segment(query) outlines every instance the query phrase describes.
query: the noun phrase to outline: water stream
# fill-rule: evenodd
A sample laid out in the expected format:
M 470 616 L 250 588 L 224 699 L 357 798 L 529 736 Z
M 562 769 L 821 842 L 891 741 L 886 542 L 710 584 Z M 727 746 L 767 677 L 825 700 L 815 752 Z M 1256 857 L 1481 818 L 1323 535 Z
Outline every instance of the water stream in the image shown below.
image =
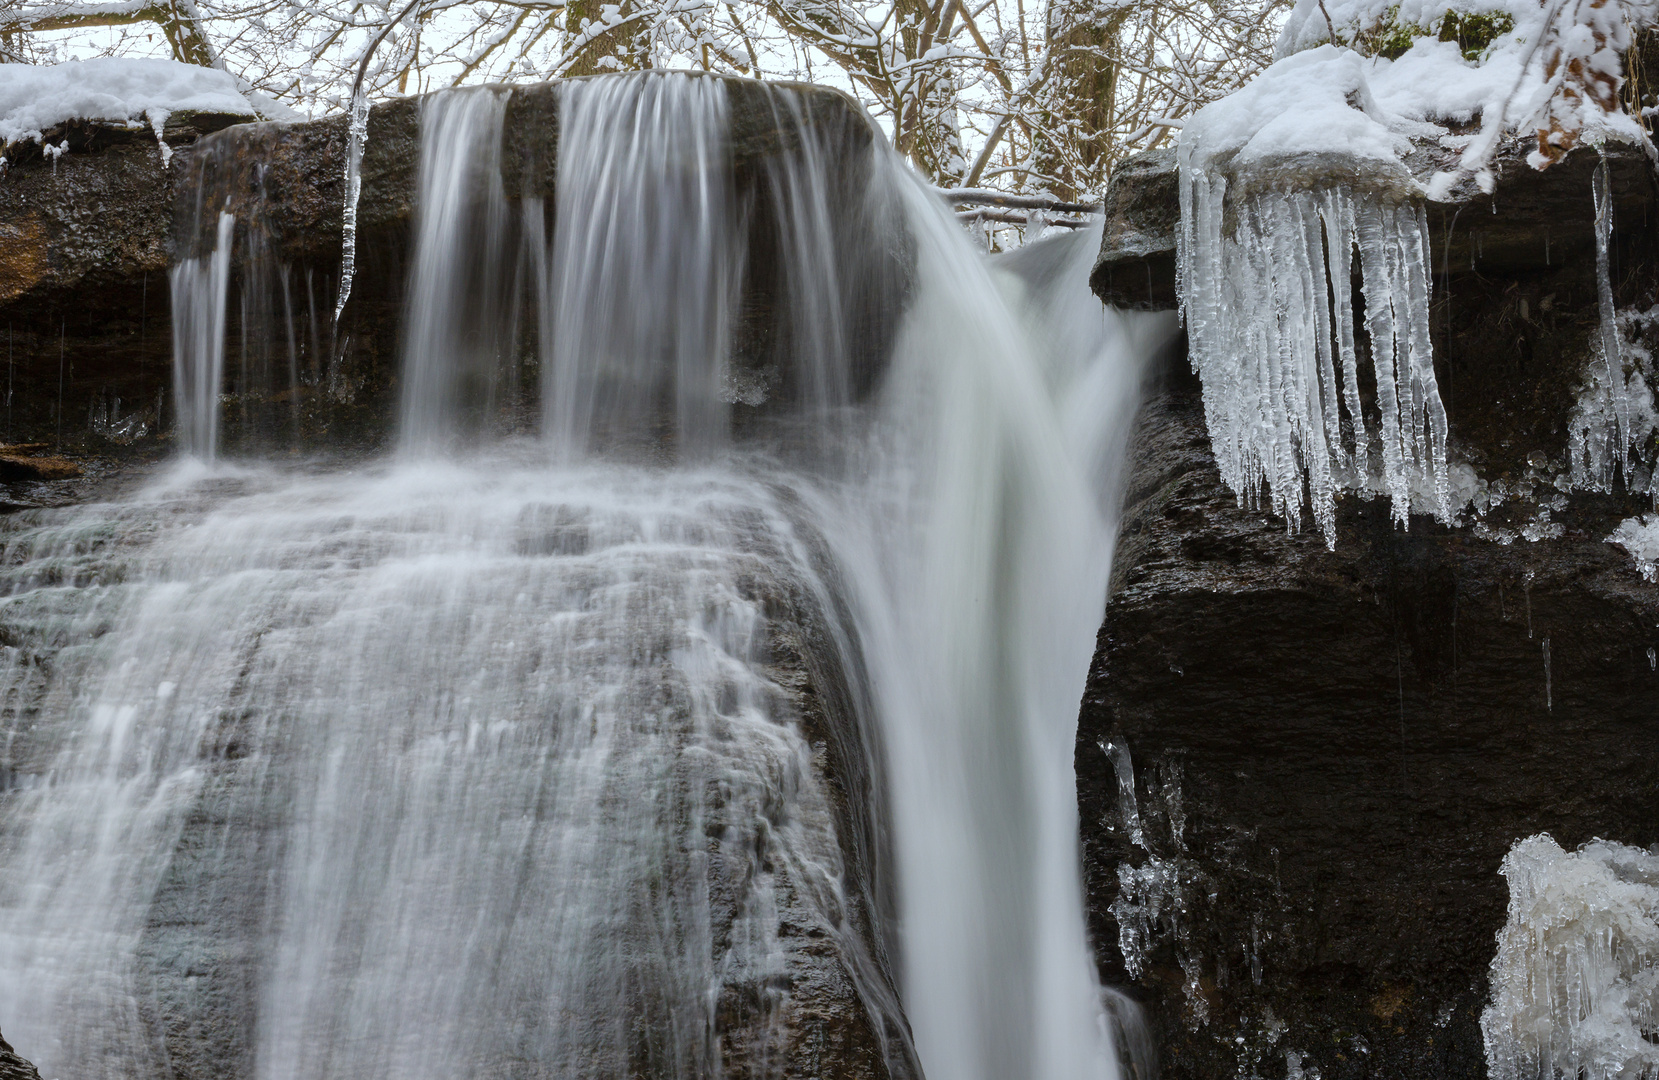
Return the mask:
M 186 458 L 101 503 L 0 521 L 0 1023 L 48 1077 L 678 1077 L 819 1075 L 803 1031 L 877 1074 L 975 1080 L 1106 1080 L 1120 1068 L 1084 930 L 1072 757 L 1077 708 L 1105 595 L 1118 476 L 1141 367 L 1168 325 L 1110 320 L 1085 285 L 1098 234 L 1080 233 L 992 262 L 888 150 L 878 146 L 855 199 L 826 180 L 832 155 L 794 90 L 771 91 L 777 123 L 795 138 L 740 198 L 724 150 L 730 107 L 721 81 L 652 75 L 584 82 L 562 100 L 557 206 L 505 197 L 498 163 L 503 90 L 468 90 L 428 100 L 405 328 L 400 447 L 388 458 L 215 462 L 213 304 L 224 305 L 223 254 L 174 272 Z M 543 430 L 536 436 L 488 436 L 493 380 L 528 347 L 541 369 Z M 910 272 L 872 379 L 869 330 L 853 314 L 870 260 L 900 250 Z M 777 283 L 765 351 L 739 344 L 740 292 L 758 271 Z M 771 401 L 774 422 L 734 439 L 737 412 Z

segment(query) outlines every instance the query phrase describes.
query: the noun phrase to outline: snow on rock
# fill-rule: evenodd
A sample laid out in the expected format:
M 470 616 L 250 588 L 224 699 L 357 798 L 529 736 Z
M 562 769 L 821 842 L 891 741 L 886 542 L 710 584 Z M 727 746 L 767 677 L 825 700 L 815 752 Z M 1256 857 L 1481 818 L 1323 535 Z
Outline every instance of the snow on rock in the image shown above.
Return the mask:
M 1182 166 L 1227 172 L 1236 180 L 1249 176 L 1257 184 L 1309 186 L 1320 181 L 1354 181 L 1420 196 L 1422 189 L 1404 164 L 1415 139 L 1437 139 L 1447 134 L 1434 120 L 1468 121 L 1492 95 L 1514 84 L 1515 66 L 1502 64 L 1478 66 L 1463 59 L 1454 43 L 1422 40 L 1397 60 L 1365 56 L 1346 48 L 1326 44 L 1279 59 L 1239 91 L 1204 108 L 1188 120 L 1181 134 Z
M 258 111 L 240 91 L 237 80 L 226 71 L 167 60 L 104 58 L 42 66 L 19 64 L 0 64 L 0 145 L 24 141 L 43 141 L 44 132 L 70 120 L 95 120 L 136 125 L 142 119 L 159 134 L 169 115 L 179 111 L 206 112 L 258 117 Z
M 1457 168 L 1426 179 L 1429 198 L 1444 199 L 1463 176 L 1475 175 L 1482 190 L 1491 190 L 1490 163 L 1499 139 L 1512 132 L 1537 133 L 1540 147 L 1529 159 L 1535 167 L 1544 168 L 1579 141 L 1646 141 L 1640 124 L 1619 105 L 1623 52 L 1630 47 L 1633 30 L 1656 20 L 1655 0 L 1298 0 L 1278 40 L 1270 74 L 1304 52 L 1347 52 L 1363 67 L 1361 96 L 1377 103 L 1380 121 L 1439 121 L 1480 124 L 1479 134 L 1428 132 L 1443 148 L 1463 151 Z M 1367 57 L 1335 46 L 1355 46 Z
M 1633 558 L 1640 573 L 1649 582 L 1659 581 L 1659 514 L 1626 518 L 1605 541 L 1622 546 Z
M 1498 952 L 1491 965 L 1492 999 L 1480 1018 L 1491 1080 L 1527 1080 L 1552 1076 L 1581 1077 L 1585 1080 L 1634 1080 L 1659 1074 L 1659 982 L 1659 854 L 1597 839 L 1568 854 L 1546 833 L 1518 842 L 1504 858 L 1501 873 L 1508 879 L 1510 894 L 1507 922 L 1498 937 Z

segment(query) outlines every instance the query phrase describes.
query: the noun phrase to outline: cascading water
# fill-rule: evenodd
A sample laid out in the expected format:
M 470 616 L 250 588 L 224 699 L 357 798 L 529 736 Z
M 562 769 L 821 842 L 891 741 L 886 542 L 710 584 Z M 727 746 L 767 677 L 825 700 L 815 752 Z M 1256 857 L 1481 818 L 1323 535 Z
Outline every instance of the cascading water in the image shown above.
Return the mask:
M 210 462 L 217 454 L 219 388 L 223 382 L 226 317 L 235 217 L 222 211 L 217 216 L 216 243 L 209 254 L 183 260 L 170 271 L 174 334 L 174 384 L 179 433 L 186 452 Z
M 749 189 L 736 184 L 727 150 L 728 90 L 715 79 L 654 75 L 579 83 L 563 100 L 556 208 L 504 196 L 497 165 L 502 91 L 465 91 L 428 101 L 404 343 L 403 456 L 371 467 L 181 466 L 116 502 L 8 521 L 0 820 L 0 1020 L 49 1075 L 508 1076 L 914 1075 L 1099 1080 L 1118 1069 L 1083 930 L 1072 762 L 1074 722 L 1112 555 L 1108 508 L 1147 339 L 1111 332 L 1085 285 L 1091 237 L 1042 246 L 996 269 L 885 149 L 853 198 L 825 178 L 835 155 L 792 90 L 766 92 L 790 145 Z M 469 383 L 520 347 L 511 287 L 523 259 L 531 265 L 544 393 L 544 438 L 445 450 L 488 394 Z M 762 438 L 733 440 L 740 410 L 786 401 L 789 415 Z M 211 416 L 216 382 L 181 380 L 180 417 Z M 910 269 L 884 307 L 868 295 L 896 249 Z M 759 296 L 775 333 L 742 335 Z M 888 334 L 868 314 L 904 311 Z M 641 442 L 669 448 L 640 465 Z
M 723 85 L 711 80 L 595 80 L 571 86 L 562 100 L 555 230 L 540 272 L 545 434 L 567 459 L 587 451 L 595 423 L 648 428 L 650 415 L 670 401 L 676 441 L 683 456 L 705 452 L 720 443 L 726 418 L 720 396 L 741 256 L 733 226 L 732 186 L 723 141 L 727 115 Z M 569 153 L 570 148 L 613 144 L 609 153 Z
M 428 451 L 443 447 L 458 431 L 464 406 L 488 408 L 500 354 L 512 347 L 513 324 L 499 308 L 515 291 L 510 287 L 516 266 L 508 242 L 508 218 L 500 173 L 500 152 L 504 96 L 492 87 L 444 92 L 424 101 L 415 255 L 405 307 L 400 440 L 407 450 Z

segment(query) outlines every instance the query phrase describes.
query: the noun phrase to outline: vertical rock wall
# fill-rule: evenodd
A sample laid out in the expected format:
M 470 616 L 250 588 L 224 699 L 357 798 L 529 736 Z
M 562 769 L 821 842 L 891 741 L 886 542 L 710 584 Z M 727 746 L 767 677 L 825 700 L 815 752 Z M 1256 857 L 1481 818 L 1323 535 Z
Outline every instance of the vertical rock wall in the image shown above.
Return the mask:
M 1315 533 L 1287 535 L 1280 520 L 1240 508 L 1215 471 L 1195 378 L 1168 370 L 1142 409 L 1111 595 L 1083 705 L 1076 751 L 1091 921 L 1103 972 L 1150 1007 L 1167 1077 L 1472 1077 L 1486 1074 L 1478 1019 L 1508 895 L 1497 866 L 1513 841 L 1543 830 L 1569 848 L 1597 835 L 1641 846 L 1659 841 L 1659 588 L 1642 580 L 1626 552 L 1602 541 L 1622 517 L 1652 509 L 1645 494 L 1562 494 L 1567 420 L 1597 325 L 1589 175 L 1596 157 L 1582 150 L 1545 175 L 1509 166 L 1492 201 L 1429 211 L 1435 234 L 1435 368 L 1452 424 L 1452 456 L 1514 493 L 1480 524 L 1448 529 L 1414 514 L 1408 533 L 1390 527 L 1385 500 L 1341 499 L 1335 552 Z M 1093 279 L 1098 293 L 1125 306 L 1167 307 L 1174 295 L 1160 287 L 1158 227 L 1169 170 L 1142 167 L 1108 201 L 1123 219 Z M 1644 159 L 1614 159 L 1618 207 L 1614 278 L 1621 305 L 1652 305 L 1651 175 Z M 1133 839 L 1107 744 L 1129 747 L 1144 843 Z

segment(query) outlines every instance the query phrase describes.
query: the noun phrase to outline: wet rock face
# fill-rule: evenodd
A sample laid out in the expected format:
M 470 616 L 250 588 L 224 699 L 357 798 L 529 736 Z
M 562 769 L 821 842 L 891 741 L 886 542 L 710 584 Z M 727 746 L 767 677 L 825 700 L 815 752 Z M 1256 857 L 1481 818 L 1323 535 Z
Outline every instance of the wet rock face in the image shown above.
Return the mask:
M 154 438 L 171 364 L 167 319 L 168 238 L 172 220 L 172 178 L 189 146 L 208 133 L 236 122 L 240 118 L 215 114 L 177 114 L 162 132 L 174 156 L 166 165 L 152 130 L 74 123 L 48 133 L 48 140 L 69 150 L 56 158 L 45 157 L 34 143 L 8 148 L 9 165 L 0 177 L 0 349 L 5 349 L 4 396 L 0 398 L 0 442 L 50 441 L 55 445 L 123 452 L 137 439 Z
M 32 1064 L 18 1055 L 4 1038 L 0 1035 L 0 1080 L 40 1080 L 38 1072 Z
M 638 893 L 615 961 L 630 966 L 631 979 L 607 972 L 594 983 L 624 982 L 629 1038 L 613 1045 L 607 1075 L 678 1076 L 685 1061 L 683 1000 L 654 960 L 665 947 L 703 948 L 702 940 L 682 938 L 666 916 L 685 910 L 652 895 L 667 882 L 697 886 L 711 962 L 709 1025 L 690 1034 L 705 1072 L 796 1080 L 920 1080 L 885 940 L 893 920 L 887 842 L 880 825 L 880 747 L 857 688 L 862 677 L 844 666 L 832 623 L 848 613 L 826 610 L 815 591 L 756 553 L 737 580 L 743 597 L 765 611 L 762 673 L 778 694 L 765 704 L 811 748 L 804 774 L 788 779 L 792 794 L 758 804 L 750 797 L 766 765 L 742 763 L 715 775 L 698 772 L 698 750 L 688 731 L 666 751 L 674 783 L 708 781 L 707 814 L 672 840 L 702 866 L 694 877 L 674 877 L 675 859 Z M 125 1077 L 179 1080 L 232 1080 L 256 1074 L 262 1021 L 270 1023 L 274 927 L 281 919 L 286 845 L 298 842 L 292 829 L 293 746 L 285 735 L 260 734 L 262 697 L 234 695 L 197 750 L 203 783 L 193 795 L 145 910 L 129 968 L 134 1015 L 108 1021 L 99 1038 L 136 1020 L 111 1067 Z M 9 728 L 0 718 L 0 803 L 50 772 L 72 731 L 62 703 L 98 669 L 91 657 L 110 625 L 66 616 L 105 585 L 131 573 L 119 561 L 136 557 L 158 530 L 99 528 L 51 580 L 89 588 L 46 589 L 9 611 L 2 631 L 26 675 L 14 685 Z M 547 528 L 528 531 L 522 551 L 572 554 L 585 548 L 584 532 L 549 515 Z M 662 687 L 664 724 L 673 724 L 674 697 L 683 692 L 665 649 L 640 669 L 643 680 Z M 760 920 L 776 920 L 771 964 L 732 963 Z M 248 669 L 280 662 L 260 636 L 238 652 Z M 591 1032 L 615 1018 L 572 1007 L 559 1020 Z M 167 514 L 198 529 L 213 503 L 174 505 Z M 12 538 L 41 521 L 36 515 L 0 518 Z M 515 1064 L 510 1054 L 475 1064 L 492 1076 Z M 526 1058 L 517 1067 L 558 1071 L 552 1058 Z M 826 889 L 820 870 L 840 869 L 836 889 Z M 0 1042 L 0 1080 L 14 1079 Z M 234 493 L 244 482 L 230 477 L 215 487 Z M 506 1008 L 496 1019 L 507 1032 L 515 1021 Z M 570 1042 L 603 1045 L 581 1032 Z M 804 843 L 778 836 L 805 832 Z
M 1414 516 L 1408 532 L 1390 527 L 1386 501 L 1341 498 L 1335 552 L 1315 532 L 1287 535 L 1282 521 L 1240 507 L 1215 469 L 1196 378 L 1171 369 L 1140 415 L 1111 594 L 1082 709 L 1076 757 L 1091 924 L 1103 973 L 1149 1006 L 1166 1077 L 1273 1076 L 1460 1078 L 1486 1074 L 1478 1021 L 1508 894 L 1497 867 L 1513 841 L 1546 830 L 1569 849 L 1597 835 L 1644 847 L 1659 840 L 1659 669 L 1659 592 L 1606 537 L 1622 518 L 1652 509 L 1645 495 L 1562 493 L 1550 482 L 1565 469 L 1566 425 L 1597 325 L 1589 171 L 1595 155 L 1575 153 L 1525 198 L 1508 173 L 1496 205 L 1433 208 L 1435 369 L 1450 420 L 1452 456 L 1520 494 L 1485 517 L 1483 536 Z M 1615 161 L 1615 279 L 1620 308 L 1653 304 L 1650 178 Z M 1141 839 L 1137 840 L 1109 748 L 1129 748 Z M 1531 543 L 1517 534 L 1543 522 L 1545 538 Z
M 241 125 L 202 142 L 176 180 L 174 258 L 206 255 L 213 249 L 218 207 L 237 216 L 234 292 L 256 298 L 229 313 L 227 441 L 234 448 L 381 446 L 394 425 L 407 278 L 413 253 L 421 136 L 421 99 L 409 98 L 378 106 L 371 112 L 359 202 L 356 276 L 338 328 L 330 323 L 339 281 L 347 129 L 344 116 L 299 124 Z M 730 149 L 737 219 L 745 223 L 750 241 L 734 330 L 732 374 L 735 383 L 765 387 L 764 401 L 733 403 L 737 430 L 771 419 L 795 396 L 795 370 L 778 347 L 787 339 L 784 259 L 769 193 L 777 161 L 799 149 L 803 132 L 779 109 L 774 87 L 749 80 L 726 79 Z M 563 81 L 512 87 L 505 100 L 501 152 L 502 190 L 511 208 L 512 244 L 535 245 L 518 212 L 527 200 L 543 200 L 552 227 Z M 872 128 L 849 97 L 820 87 L 783 84 L 800 97 L 804 125 L 834 148 L 828 186 L 842 201 L 829 209 L 836 235 L 864 239 L 872 234 L 861 197 L 868 187 Z M 892 337 L 896 297 L 903 294 L 904 261 L 849 241 L 843 304 L 863 346 L 853 381 L 860 395 L 873 387 Z M 507 273 L 522 316 L 497 371 L 479 374 L 491 384 L 480 412 L 497 414 L 485 422 L 511 430 L 535 427 L 539 394 L 531 261 Z M 292 341 L 296 362 L 270 354 L 270 342 Z

